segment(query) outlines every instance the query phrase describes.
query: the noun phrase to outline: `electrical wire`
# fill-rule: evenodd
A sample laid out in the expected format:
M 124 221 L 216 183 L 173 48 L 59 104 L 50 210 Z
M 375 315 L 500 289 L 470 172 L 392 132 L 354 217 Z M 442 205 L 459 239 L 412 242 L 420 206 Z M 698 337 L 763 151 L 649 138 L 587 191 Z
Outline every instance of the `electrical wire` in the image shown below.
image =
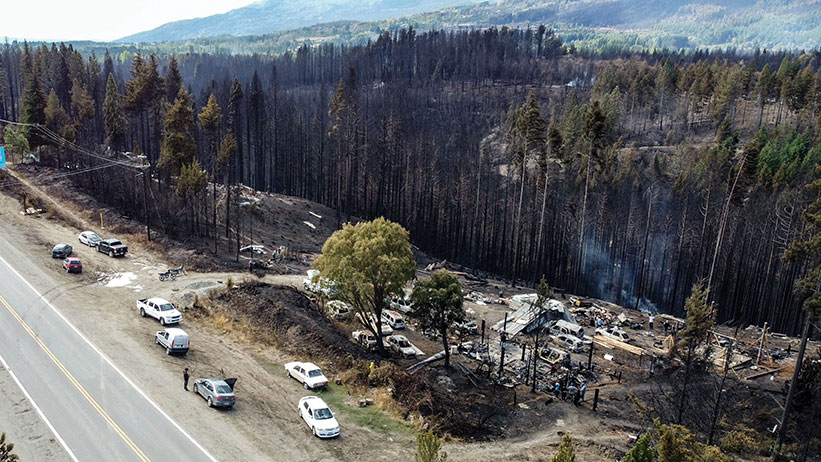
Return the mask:
M 0 123 L 34 128 L 40 132 L 47 139 L 61 147 L 66 147 L 72 150 L 96 159 L 126 167 L 136 169 L 144 169 L 148 167 L 147 165 L 139 165 L 108 158 L 99 154 L 86 149 L 62 137 L 44 125 L 10 121 L 4 119 L 0 119 Z

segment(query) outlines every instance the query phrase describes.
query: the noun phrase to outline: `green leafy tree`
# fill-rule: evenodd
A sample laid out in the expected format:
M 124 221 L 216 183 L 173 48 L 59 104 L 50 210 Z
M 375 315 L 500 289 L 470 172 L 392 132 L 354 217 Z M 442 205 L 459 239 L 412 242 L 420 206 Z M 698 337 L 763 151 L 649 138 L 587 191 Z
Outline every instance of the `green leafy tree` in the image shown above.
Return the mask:
M 27 138 L 23 129 L 17 129 L 10 125 L 7 125 L 4 134 L 4 139 L 7 152 L 7 155 L 14 153 L 19 154 L 22 160 L 22 155 L 28 152 L 30 149 Z
M 417 434 L 417 448 L 414 460 L 416 462 L 447 462 L 448 456 L 446 452 L 441 451 L 442 440 L 431 431 Z
M 625 456 L 622 460 L 622 462 L 655 462 L 656 453 L 650 432 L 646 432 L 637 439 L 636 443 Z
M 565 433 L 562 438 L 562 441 L 559 446 L 557 454 L 552 458 L 552 462 L 576 462 L 576 457 L 572 439 L 568 433 Z
M 124 144 L 126 132 L 126 121 L 123 112 L 123 96 L 119 92 L 113 74 L 109 74 L 106 86 L 106 94 L 103 106 L 103 113 L 106 141 L 111 146 L 116 150 L 122 150 Z
M 4 432 L 0 434 L 0 462 L 14 462 L 19 460 L 17 455 L 12 452 L 14 448 L 14 444 L 6 441 L 6 435 Z
M 435 329 L 441 335 L 445 354 L 445 368 L 450 368 L 449 357 L 448 333 L 452 326 L 465 320 L 465 312 L 463 308 L 463 300 L 461 284 L 456 276 L 446 270 L 442 269 L 434 272 L 430 278 L 417 282 L 412 293 L 411 298 L 415 314 L 420 317 L 420 329 Z
M 402 293 L 406 284 L 415 276 L 416 266 L 410 246 L 408 232 L 400 225 L 383 218 L 378 218 L 369 222 L 362 222 L 355 225 L 347 223 L 323 244 L 322 253 L 313 266 L 328 280 L 333 281 L 341 299 L 351 306 L 364 327 L 376 335 L 378 349 L 382 355 L 386 353 L 382 339 L 381 315 L 386 306 L 386 300 L 392 295 Z
M 172 175 L 178 175 L 182 166 L 191 163 L 194 159 L 197 149 L 196 143 L 192 133 L 194 122 L 193 101 L 184 88 L 181 88 L 177 97 L 166 115 L 165 122 L 165 131 L 159 161 L 159 167 L 166 169 Z

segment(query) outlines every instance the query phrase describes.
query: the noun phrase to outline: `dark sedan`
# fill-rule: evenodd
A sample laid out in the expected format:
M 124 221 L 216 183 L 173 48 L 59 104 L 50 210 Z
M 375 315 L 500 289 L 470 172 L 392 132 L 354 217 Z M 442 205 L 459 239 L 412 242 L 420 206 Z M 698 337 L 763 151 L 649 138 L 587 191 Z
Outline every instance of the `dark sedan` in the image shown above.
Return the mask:
M 71 255 L 73 250 L 71 246 L 67 244 L 57 244 L 52 250 L 52 258 L 65 258 Z

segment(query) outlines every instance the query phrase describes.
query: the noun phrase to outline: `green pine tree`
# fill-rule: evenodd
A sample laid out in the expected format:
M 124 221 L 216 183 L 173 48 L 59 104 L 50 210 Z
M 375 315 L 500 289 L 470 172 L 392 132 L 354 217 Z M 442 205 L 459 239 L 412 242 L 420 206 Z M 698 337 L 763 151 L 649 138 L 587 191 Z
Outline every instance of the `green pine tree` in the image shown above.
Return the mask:
M 416 462 L 446 462 L 448 457 L 446 452 L 441 452 L 442 440 L 430 431 L 417 434 L 417 449 L 414 460 Z
M 622 460 L 622 462 L 655 462 L 655 451 L 650 433 L 643 433 L 638 439 L 636 443 L 625 456 Z
M 552 458 L 552 462 L 575 462 L 576 460 L 575 450 L 574 449 L 572 439 L 568 433 L 565 433 L 559 446 L 557 454 Z
M 113 149 L 118 150 L 122 149 L 126 133 L 126 121 L 123 112 L 123 97 L 119 92 L 113 74 L 109 74 L 106 86 L 106 94 L 103 106 L 103 111 L 105 130 L 105 134 L 107 142 Z
M 22 101 L 20 107 L 20 118 L 21 122 L 29 124 L 45 124 L 46 95 L 41 81 L 39 75 L 33 74 L 24 92 Z M 45 140 L 36 134 L 36 130 L 30 129 L 26 131 L 29 143 L 32 148 L 45 144 Z
M 165 118 L 165 130 L 158 167 L 165 169 L 172 175 L 179 175 L 182 166 L 190 163 L 194 160 L 197 150 L 197 146 L 193 134 L 194 120 L 193 101 L 184 88 L 181 88 L 175 102 L 169 109 Z

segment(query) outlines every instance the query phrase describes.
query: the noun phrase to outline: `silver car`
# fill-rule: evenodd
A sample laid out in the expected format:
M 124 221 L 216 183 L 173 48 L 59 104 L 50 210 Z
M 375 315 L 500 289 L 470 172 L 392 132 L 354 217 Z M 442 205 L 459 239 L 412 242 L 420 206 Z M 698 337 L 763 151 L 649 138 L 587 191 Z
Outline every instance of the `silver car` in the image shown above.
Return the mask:
M 225 380 L 210 378 L 200 378 L 195 380 L 193 387 L 193 391 L 206 399 L 209 407 L 232 407 L 235 403 L 236 397 L 231 386 Z

